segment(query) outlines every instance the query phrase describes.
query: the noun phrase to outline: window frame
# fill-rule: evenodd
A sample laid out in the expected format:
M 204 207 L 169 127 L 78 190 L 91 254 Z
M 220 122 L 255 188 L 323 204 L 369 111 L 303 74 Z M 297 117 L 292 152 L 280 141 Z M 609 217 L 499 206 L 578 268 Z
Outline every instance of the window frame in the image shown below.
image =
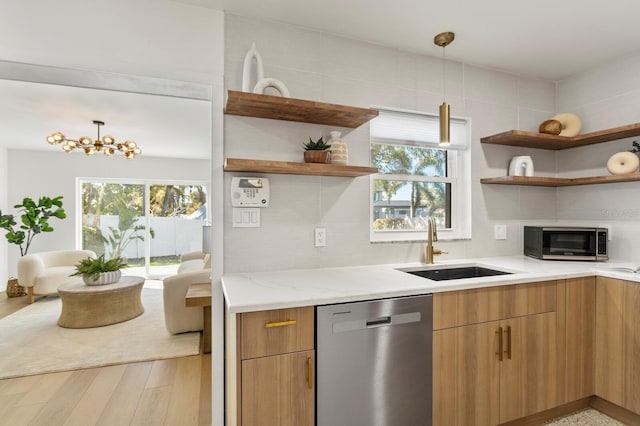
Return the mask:
M 414 182 L 441 182 L 450 183 L 451 215 L 451 228 L 438 228 L 438 234 L 439 240 L 466 240 L 471 239 L 471 139 L 471 118 L 453 117 L 451 118 L 464 125 L 464 141 L 457 143 L 455 147 L 440 147 L 438 141 L 426 141 L 422 142 L 399 139 L 377 138 L 370 133 L 369 149 L 371 165 L 371 149 L 374 144 L 392 144 L 402 146 L 414 146 L 447 150 L 447 177 L 432 177 L 420 175 L 401 175 L 378 173 L 370 175 L 369 222 L 370 242 L 400 242 L 423 241 L 427 239 L 426 230 L 373 230 L 374 212 L 374 180 L 390 180 Z M 380 111 L 392 113 L 422 116 L 430 120 L 437 119 L 438 115 L 422 112 L 387 107 L 373 106 Z

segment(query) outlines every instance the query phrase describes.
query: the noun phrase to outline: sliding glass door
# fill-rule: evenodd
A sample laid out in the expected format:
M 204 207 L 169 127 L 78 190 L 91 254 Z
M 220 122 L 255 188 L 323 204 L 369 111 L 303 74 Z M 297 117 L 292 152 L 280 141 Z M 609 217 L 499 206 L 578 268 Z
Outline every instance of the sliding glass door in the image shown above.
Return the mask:
M 141 268 L 134 272 L 149 277 L 162 277 L 175 273 L 181 254 L 202 250 L 202 226 L 207 223 L 207 203 L 206 186 L 201 183 L 161 183 L 140 181 L 134 182 L 83 179 L 78 182 L 81 216 L 80 231 L 81 247 L 92 250 L 109 258 L 121 256 L 125 258 L 130 267 Z

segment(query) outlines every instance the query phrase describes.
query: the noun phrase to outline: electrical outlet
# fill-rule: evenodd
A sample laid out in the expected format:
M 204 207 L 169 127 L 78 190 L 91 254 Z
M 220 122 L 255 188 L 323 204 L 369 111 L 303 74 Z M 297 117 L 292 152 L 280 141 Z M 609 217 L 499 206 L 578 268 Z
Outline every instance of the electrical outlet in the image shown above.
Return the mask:
M 322 247 L 326 246 L 326 228 L 315 228 L 315 247 Z
M 507 238 L 507 226 L 505 225 L 495 225 L 494 228 L 494 238 L 497 240 L 506 240 Z

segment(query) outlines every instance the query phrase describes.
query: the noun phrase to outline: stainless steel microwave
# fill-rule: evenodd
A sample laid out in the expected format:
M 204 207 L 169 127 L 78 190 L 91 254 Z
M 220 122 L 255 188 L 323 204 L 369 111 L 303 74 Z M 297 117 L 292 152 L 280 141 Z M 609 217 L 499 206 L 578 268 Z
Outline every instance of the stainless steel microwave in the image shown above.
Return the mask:
M 561 260 L 603 261 L 608 259 L 608 230 L 604 228 L 576 227 L 544 227 L 524 226 L 524 255 L 540 259 Z

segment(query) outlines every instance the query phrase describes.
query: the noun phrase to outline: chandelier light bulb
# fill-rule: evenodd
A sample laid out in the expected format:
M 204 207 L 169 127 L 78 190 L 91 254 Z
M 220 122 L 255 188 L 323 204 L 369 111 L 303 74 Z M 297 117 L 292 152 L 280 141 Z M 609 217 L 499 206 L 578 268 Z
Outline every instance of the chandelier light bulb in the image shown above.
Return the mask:
M 88 156 L 92 156 L 95 152 L 94 148 L 92 147 L 85 147 L 84 150 L 86 155 Z
M 141 149 L 137 147 L 133 150 L 133 152 L 136 156 L 141 154 Z
M 114 155 L 115 151 L 114 148 L 110 147 L 104 149 L 104 153 L 106 156 L 110 156 Z
M 90 137 L 86 136 L 81 136 L 83 137 L 79 138 L 79 143 L 84 146 L 86 146 L 92 144 L 92 141 Z
M 114 143 L 115 141 L 114 137 L 110 135 L 105 135 L 102 140 L 103 140 L 104 144 L 105 144 L 109 145 Z

